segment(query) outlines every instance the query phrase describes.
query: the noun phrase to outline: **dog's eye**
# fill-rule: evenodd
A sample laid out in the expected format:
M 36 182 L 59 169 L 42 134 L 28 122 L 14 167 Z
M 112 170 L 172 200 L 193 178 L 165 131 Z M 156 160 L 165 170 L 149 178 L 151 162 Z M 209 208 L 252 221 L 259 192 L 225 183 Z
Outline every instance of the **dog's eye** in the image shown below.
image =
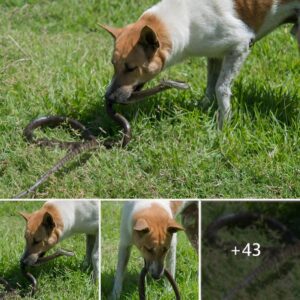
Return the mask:
M 40 242 L 40 241 L 34 238 L 32 244 L 35 245 L 39 244 Z
M 125 72 L 128 73 L 132 72 L 137 69 L 137 66 L 131 66 L 126 63 L 125 64 Z
M 145 247 L 146 251 L 152 254 L 153 252 L 154 254 L 154 248 L 151 248 Z

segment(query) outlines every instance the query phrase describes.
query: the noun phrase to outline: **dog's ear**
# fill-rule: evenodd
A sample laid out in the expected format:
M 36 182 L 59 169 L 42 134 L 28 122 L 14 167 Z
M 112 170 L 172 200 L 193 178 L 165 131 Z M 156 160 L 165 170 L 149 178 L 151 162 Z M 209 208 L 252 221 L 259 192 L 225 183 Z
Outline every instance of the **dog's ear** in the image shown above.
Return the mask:
M 42 226 L 44 226 L 49 234 L 50 233 L 51 233 L 55 226 L 55 223 L 51 214 L 47 212 L 46 211 L 43 217 Z
M 147 57 L 150 59 L 153 57 L 156 51 L 159 47 L 160 46 L 159 41 L 156 34 L 154 30 L 148 26 L 144 26 L 141 32 L 138 43 L 139 44 L 143 47 Z
M 31 214 L 29 213 L 23 212 L 19 212 L 19 213 L 26 221 L 27 223 Z
M 116 39 L 120 34 L 122 30 L 121 28 L 115 28 L 107 25 L 99 24 L 98 25 L 109 33 L 110 33 L 113 38 Z
M 149 226 L 147 222 L 145 221 L 147 220 L 142 219 L 138 219 L 134 225 L 133 229 L 138 232 L 141 233 L 148 233 L 149 231 Z
M 173 219 L 169 221 L 167 230 L 168 232 L 168 233 L 172 234 L 178 232 L 176 231 L 184 230 L 184 228 L 174 220 Z

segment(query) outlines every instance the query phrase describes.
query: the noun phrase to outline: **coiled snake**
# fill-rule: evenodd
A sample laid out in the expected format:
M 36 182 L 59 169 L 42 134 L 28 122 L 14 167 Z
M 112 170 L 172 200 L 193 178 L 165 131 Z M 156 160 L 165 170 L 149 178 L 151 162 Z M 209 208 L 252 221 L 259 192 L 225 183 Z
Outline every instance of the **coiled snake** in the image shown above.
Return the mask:
M 203 238 L 211 245 L 221 249 L 227 251 L 236 244 L 236 242 L 224 241 L 219 237 L 219 232 L 222 228 L 235 227 L 244 228 L 258 222 L 270 229 L 278 233 L 280 237 L 280 241 L 284 245 L 275 247 L 264 248 L 265 255 L 260 265 L 259 265 L 251 271 L 223 296 L 222 300 L 238 299 L 238 293 L 249 285 L 263 272 L 271 269 L 278 263 L 282 263 L 290 258 L 300 256 L 300 241 L 293 232 L 289 230 L 286 226 L 274 218 L 259 213 L 249 212 L 239 212 L 222 216 L 216 219 L 208 225 L 204 233 Z
M 31 187 L 15 196 L 12 198 L 18 199 L 26 196 L 33 192 L 53 174 L 61 169 L 65 164 L 76 156 L 86 151 L 96 150 L 101 147 L 104 147 L 108 149 L 112 148 L 116 143 L 109 141 L 100 142 L 96 138 L 85 126 L 78 121 L 73 119 L 61 116 L 48 116 L 36 119 L 26 126 L 24 133 L 26 140 L 31 143 L 34 143 L 40 146 L 58 146 L 62 148 L 68 149 L 68 153 L 52 167 L 41 176 Z M 67 124 L 73 129 L 78 130 L 81 134 L 82 142 L 65 142 L 56 140 L 40 139 L 35 137 L 34 132 L 37 128 L 44 127 L 56 127 L 64 123 Z M 150 89 L 134 92 L 125 104 L 135 103 L 141 101 L 147 97 L 171 88 L 182 89 L 186 89 L 189 87 L 186 83 L 178 81 L 167 80 Z M 127 119 L 122 115 L 114 110 L 114 103 L 106 101 L 105 105 L 108 116 L 122 128 L 123 134 L 121 145 L 123 148 L 131 141 L 131 128 Z
M 74 252 L 62 249 L 58 249 L 56 252 L 51 255 L 44 257 L 40 257 L 37 261 L 32 267 L 36 267 L 46 263 L 57 258 L 61 256 L 74 256 Z M 31 289 L 30 296 L 32 296 L 36 293 L 37 289 L 37 280 L 33 275 L 33 274 L 28 271 L 28 266 L 24 264 L 21 261 L 20 265 L 20 269 L 22 274 L 29 282 L 31 286 Z M 0 284 L 2 284 L 3 285 L 6 292 L 1 294 L 0 295 L 0 299 L 4 299 L 12 297 L 17 297 L 18 293 L 16 289 L 12 287 L 10 283 L 5 279 L 1 277 L 0 278 Z M 19 296 L 26 296 L 24 295 L 23 295 L 19 294 Z

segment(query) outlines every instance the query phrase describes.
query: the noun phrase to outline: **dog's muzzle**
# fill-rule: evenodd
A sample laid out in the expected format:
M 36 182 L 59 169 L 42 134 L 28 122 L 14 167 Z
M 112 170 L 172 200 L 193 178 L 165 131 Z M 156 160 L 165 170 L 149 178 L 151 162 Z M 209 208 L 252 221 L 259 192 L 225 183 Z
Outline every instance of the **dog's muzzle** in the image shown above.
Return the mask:
M 145 266 L 148 272 L 150 273 L 151 277 L 155 280 L 159 280 L 164 274 L 164 265 L 159 263 L 155 262 L 150 263 L 145 261 Z
M 132 96 L 133 93 L 139 91 L 143 88 L 144 84 L 145 83 L 141 83 L 134 86 L 131 91 L 122 87 L 114 88 L 113 84 L 109 86 L 105 94 L 105 98 L 107 102 L 114 103 L 126 103 L 128 99 Z
M 37 255 L 32 255 L 34 254 L 28 255 L 26 255 L 26 253 L 22 256 L 20 260 L 20 264 L 25 265 L 31 266 L 35 264 L 38 260 L 39 258 L 43 257 L 46 253 L 47 252 L 42 252 Z

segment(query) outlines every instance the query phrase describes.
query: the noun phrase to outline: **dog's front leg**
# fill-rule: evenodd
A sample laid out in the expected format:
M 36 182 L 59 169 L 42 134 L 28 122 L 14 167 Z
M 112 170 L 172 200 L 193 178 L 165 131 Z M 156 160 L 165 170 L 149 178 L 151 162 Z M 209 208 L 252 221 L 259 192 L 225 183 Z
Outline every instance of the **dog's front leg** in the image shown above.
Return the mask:
M 124 275 L 127 265 L 130 255 L 131 249 L 131 245 L 126 244 L 121 242 L 119 246 L 118 259 L 117 269 L 112 292 L 111 296 L 110 294 L 110 299 L 113 300 L 119 299 L 121 294 Z
M 173 277 L 174 278 L 175 278 L 176 264 L 176 253 L 177 239 L 177 235 L 175 232 L 172 237 L 170 248 L 167 254 L 166 259 L 166 269 L 170 272 Z
M 240 47 L 232 51 L 224 57 L 223 62 L 218 80 L 216 86 L 216 95 L 218 102 L 218 121 L 219 129 L 222 129 L 223 125 L 226 120 L 230 119 L 231 111 L 230 105 L 231 91 L 231 86 L 232 82 L 238 73 L 243 63 L 247 57 L 249 53 L 249 44 L 248 42 L 244 45 L 240 45 Z
M 212 58 L 208 58 L 207 61 L 207 85 L 205 94 L 204 98 L 202 102 L 202 107 L 206 108 L 211 105 L 212 101 L 215 99 L 216 95 L 216 84 L 219 77 L 222 65 L 222 59 Z
M 96 281 L 98 279 L 99 275 L 99 234 L 97 233 L 94 237 L 94 244 L 92 248 L 92 252 L 91 256 L 93 267 L 93 279 Z
M 86 254 L 85 259 L 83 265 L 83 266 L 85 269 L 89 268 L 92 264 L 92 257 L 93 249 L 95 244 L 96 236 L 94 235 L 86 235 Z

